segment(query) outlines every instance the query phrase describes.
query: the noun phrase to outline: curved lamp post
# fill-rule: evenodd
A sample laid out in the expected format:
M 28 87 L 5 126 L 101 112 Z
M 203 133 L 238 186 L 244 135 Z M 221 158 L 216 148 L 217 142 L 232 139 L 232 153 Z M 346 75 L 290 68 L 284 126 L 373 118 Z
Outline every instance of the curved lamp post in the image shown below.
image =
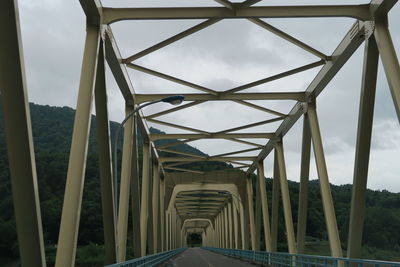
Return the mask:
M 169 103 L 173 105 L 180 105 L 183 101 L 185 97 L 181 95 L 173 95 L 175 96 L 171 96 L 161 99 L 145 103 L 136 107 L 130 114 L 128 114 L 118 127 L 116 131 L 114 142 L 114 154 L 113 158 L 114 162 L 114 185 L 115 191 L 114 189 L 115 195 L 115 214 L 117 214 L 118 202 L 118 197 L 117 176 L 118 178 L 117 171 L 117 146 L 119 133 L 120 131 L 128 120 L 140 110 L 145 107 L 156 103 L 162 102 Z

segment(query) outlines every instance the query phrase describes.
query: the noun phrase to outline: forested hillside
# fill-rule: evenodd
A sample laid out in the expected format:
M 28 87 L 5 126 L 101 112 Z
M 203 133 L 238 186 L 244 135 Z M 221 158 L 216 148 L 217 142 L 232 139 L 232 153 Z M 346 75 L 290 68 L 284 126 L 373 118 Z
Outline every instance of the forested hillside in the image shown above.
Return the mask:
M 57 241 L 68 160 L 74 115 L 74 110 L 67 107 L 53 107 L 30 104 L 31 112 L 41 207 L 47 255 L 50 267 L 54 261 L 55 245 Z M 375 191 L 369 190 L 367 197 L 367 209 L 366 224 L 364 232 L 364 257 L 400 261 L 400 205 L 400 194 L 391 193 L 386 191 Z M 101 214 L 100 185 L 98 167 L 97 147 L 95 137 L 96 122 L 94 115 L 92 118 L 83 203 L 81 215 L 77 257 L 77 266 L 101 266 L 103 251 L 103 234 Z M 0 266 L 18 258 L 18 251 L 13 210 L 2 115 L 0 106 Z M 327 252 L 314 247 L 323 248 L 327 237 L 319 191 L 318 181 L 311 181 L 310 186 L 309 209 L 307 233 L 309 241 L 309 253 L 322 253 Z M 349 213 L 349 204 L 351 200 L 351 185 L 331 186 L 340 230 L 341 240 L 347 240 L 347 232 Z M 297 220 L 298 183 L 289 182 L 294 221 Z M 219 162 L 205 162 L 201 164 L 196 164 L 195 168 L 206 171 L 226 168 L 230 166 Z M 285 251 L 285 240 L 283 218 L 281 213 L 279 228 L 280 250 Z M 179 150 L 199 154 L 205 154 L 195 148 L 185 144 L 179 146 Z M 272 181 L 267 179 L 267 196 L 271 196 Z M 118 123 L 111 123 L 112 137 Z M 347 242 L 342 242 L 345 250 Z M 152 132 L 160 132 L 153 128 Z M 128 244 L 132 244 L 132 240 L 128 240 Z M 119 144 L 123 143 L 121 138 Z

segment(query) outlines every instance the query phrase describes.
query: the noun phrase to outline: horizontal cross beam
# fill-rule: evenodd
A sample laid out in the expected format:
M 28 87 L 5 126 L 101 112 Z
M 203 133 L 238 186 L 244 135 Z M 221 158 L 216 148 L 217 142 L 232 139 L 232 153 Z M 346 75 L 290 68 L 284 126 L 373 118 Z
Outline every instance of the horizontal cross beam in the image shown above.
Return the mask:
M 238 7 L 233 10 L 223 7 L 185 7 L 163 8 L 103 8 L 103 12 L 102 23 L 107 24 L 123 20 L 142 20 L 190 19 L 209 19 L 213 18 L 217 19 L 236 18 L 279 18 L 302 17 L 349 17 L 364 21 L 372 19 L 368 4 L 362 5 L 328 5 L 306 6 L 268 6 L 246 7 Z
M 274 138 L 274 133 L 225 133 L 223 134 L 208 134 L 210 135 L 204 134 L 150 134 L 150 138 L 152 141 L 157 140 L 182 139 L 201 139 L 199 138 L 206 139 L 221 139 L 242 138 L 261 138 L 270 139 Z
M 185 97 L 185 101 L 210 101 L 233 100 L 293 100 L 302 102 L 306 102 L 305 92 L 270 92 L 268 93 L 222 93 L 217 95 L 203 94 L 183 94 Z M 140 103 L 158 100 L 168 97 L 178 95 L 176 94 L 136 94 L 136 103 L 140 104 Z
M 257 159 L 257 157 L 210 157 L 206 159 L 198 160 L 199 161 L 217 161 L 228 162 L 232 160 L 239 161 L 253 161 Z M 166 162 L 182 162 L 193 161 L 193 158 L 183 157 L 160 157 L 160 159 L 159 159 L 161 163 Z

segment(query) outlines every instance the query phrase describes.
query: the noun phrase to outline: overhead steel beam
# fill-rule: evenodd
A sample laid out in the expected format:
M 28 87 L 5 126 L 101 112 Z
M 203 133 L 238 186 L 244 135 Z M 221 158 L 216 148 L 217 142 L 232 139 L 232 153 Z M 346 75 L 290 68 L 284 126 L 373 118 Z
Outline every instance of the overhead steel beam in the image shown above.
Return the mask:
M 106 27 L 104 32 L 105 52 L 105 56 L 108 64 L 116 82 L 125 100 L 129 104 L 133 104 L 134 95 L 133 97 L 134 91 L 133 86 L 129 78 L 129 76 L 125 67 L 121 62 L 121 58 L 122 58 L 116 43 L 110 27 Z
M 368 3 L 363 5 L 338 5 L 304 6 L 268 6 L 246 7 L 238 7 L 233 10 L 223 7 L 192 7 L 160 8 L 111 8 L 103 7 L 102 24 L 108 24 L 123 20 L 146 20 L 150 19 L 154 20 L 179 19 L 209 19 L 213 18 L 217 19 L 238 18 L 284 18 L 307 17 L 349 17 L 364 21 L 372 19 L 370 12 Z
M 259 150 L 262 148 L 251 148 L 249 149 L 241 150 L 225 153 L 220 154 L 212 156 L 215 157 L 227 156 L 229 155 L 238 154 L 242 153 L 249 152 L 257 150 Z
M 209 134 L 211 135 L 203 134 L 150 134 L 150 138 L 152 141 L 159 140 L 180 139 L 196 139 L 200 138 L 205 139 L 219 139 L 246 138 L 263 138 L 270 139 L 274 138 L 274 134 L 272 133 L 226 133 L 222 134 L 214 133 Z
M 234 8 L 233 3 L 229 2 L 231 1 L 225 0 L 213 0 L 216 2 L 224 6 L 229 9 L 233 10 Z
M 220 93 L 220 95 L 224 95 L 226 93 L 233 93 L 264 84 L 273 81 L 299 73 L 325 64 L 325 60 L 320 60 L 309 64 L 280 73 L 269 77 L 252 82 L 244 85 L 233 88 L 222 93 Z
M 399 121 L 400 123 L 400 67 L 399 62 L 393 42 L 389 31 L 387 22 L 387 18 L 376 22 L 375 27 L 375 36 L 379 51 L 382 61 L 387 79 L 391 93 L 397 115 Z
M 269 109 L 252 103 L 242 100 L 233 100 L 233 102 L 246 106 L 268 113 L 281 117 L 285 118 L 287 115 L 282 113 L 275 110 Z
M 209 19 L 194 26 L 180 33 L 173 36 L 154 45 L 131 56 L 123 60 L 124 63 L 131 62 L 149 54 L 173 43 L 190 35 L 210 26 L 216 23 L 222 19 Z
M 315 77 L 306 90 L 306 92 L 309 98 L 316 98 L 333 78 L 364 40 L 367 36 L 373 34 L 365 30 L 369 27 L 369 23 L 357 21 L 351 28 L 342 40 L 331 56 L 332 60 L 326 63 Z M 288 118 L 287 116 L 276 131 L 276 136 L 283 137 L 307 110 L 303 103 L 297 103 L 290 112 Z M 266 144 L 264 149 L 259 153 L 257 161 L 264 160 L 274 147 L 274 141 L 272 140 Z M 252 166 L 247 171 L 247 173 L 253 173 L 257 166 L 256 162 L 253 162 Z
M 232 160 L 241 161 L 252 161 L 256 159 L 256 157 L 211 157 L 209 158 L 200 160 L 200 159 L 197 161 L 221 161 L 223 162 Z M 179 157 L 162 157 L 159 159 L 161 163 L 166 162 L 180 162 L 193 161 L 193 158 Z
M 208 88 L 189 82 L 169 75 L 153 70 L 134 64 L 130 63 L 127 63 L 127 67 L 144 73 L 164 79 L 172 82 L 186 86 L 191 88 L 211 94 L 215 95 L 219 94 L 217 92 Z
M 203 103 L 207 101 L 193 101 L 193 102 L 185 104 L 183 104 L 179 106 L 172 108 L 159 112 L 144 117 L 145 119 L 149 119 L 161 116 L 174 112 L 190 107 Z
M 209 134 L 209 132 L 200 130 L 198 129 L 187 127 L 180 125 L 175 124 L 163 121 L 153 119 L 149 118 L 147 121 L 162 125 L 163 125 L 175 128 L 189 131 L 194 132 L 195 132 L 203 134 Z
M 192 101 L 203 100 L 207 101 L 228 100 L 293 100 L 302 102 L 306 102 L 305 92 L 271 92 L 269 93 L 240 93 L 232 94 L 234 93 L 217 95 L 203 94 L 183 94 L 185 97 L 185 101 Z M 145 102 L 152 101 L 160 99 L 171 96 L 178 95 L 176 94 L 136 94 L 135 97 L 138 104 Z
M 278 118 L 275 118 L 262 121 L 245 125 L 228 129 L 222 131 L 216 132 L 219 134 L 227 133 L 235 131 L 237 131 L 254 127 L 271 123 L 285 119 L 281 117 Z
M 122 62 L 125 63 L 131 62 L 149 54 L 171 44 L 188 36 L 199 31 L 208 27 L 220 21 L 222 19 L 209 19 L 196 25 L 184 31 L 177 34 L 158 43 L 133 55 L 123 60 Z M 248 7 L 262 0 L 247 0 L 237 5 L 243 7 Z
M 323 61 L 321 62 L 323 62 L 330 59 L 328 56 L 317 50 L 313 48 L 299 40 L 269 24 L 262 20 L 257 18 L 250 18 L 248 20 L 263 28 L 280 37 L 290 42 L 316 56 L 322 59 Z
M 178 151 L 170 149 L 161 149 L 163 148 L 157 150 L 170 153 L 183 155 L 191 157 L 203 159 L 208 158 L 205 156 L 203 156 L 191 153 Z
M 198 139 L 187 139 L 179 141 L 171 143 L 170 143 L 163 145 L 157 146 L 156 148 L 158 149 L 172 147 L 177 145 L 184 144 L 195 141 L 200 140 Z

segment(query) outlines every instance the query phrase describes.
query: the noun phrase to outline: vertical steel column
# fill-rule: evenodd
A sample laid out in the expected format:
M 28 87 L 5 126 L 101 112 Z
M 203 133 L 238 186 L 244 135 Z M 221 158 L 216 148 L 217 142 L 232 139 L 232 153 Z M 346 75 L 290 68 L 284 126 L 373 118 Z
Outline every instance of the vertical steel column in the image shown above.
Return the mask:
M 153 164 L 153 184 L 152 201 L 153 207 L 152 205 L 153 219 L 153 253 L 155 253 L 160 252 L 159 247 L 160 246 L 159 241 L 159 236 L 160 234 L 158 230 L 159 230 L 160 221 L 159 220 L 159 204 L 160 198 L 159 200 L 160 194 L 160 179 L 159 168 L 158 164 Z
M 271 228 L 271 241 L 272 245 L 271 249 L 272 253 L 277 251 L 278 227 L 278 223 L 279 199 L 280 188 L 279 169 L 278 158 L 277 153 L 275 148 L 274 152 L 274 156 L 273 183 L 272 201 Z
M 391 92 L 397 114 L 399 122 L 400 120 L 400 68 L 399 63 L 390 33 L 388 27 L 387 16 L 383 19 L 375 21 L 375 29 L 374 33 L 386 75 Z
M 258 179 L 256 181 L 256 200 L 255 219 L 255 230 L 256 246 L 255 250 L 258 251 L 260 250 L 261 234 L 261 204 L 260 187 Z
M 309 173 L 310 159 L 311 141 L 311 137 L 309 124 L 307 116 L 304 116 L 303 123 L 302 149 L 301 160 L 300 180 L 299 199 L 298 217 L 297 232 L 297 249 L 299 254 L 305 254 L 305 245 L 306 229 L 307 219 L 308 193 Z
M 105 256 L 105 264 L 109 265 L 116 262 L 117 257 L 116 228 L 116 219 L 114 197 L 114 189 L 111 158 L 110 132 L 108 115 L 106 86 L 105 79 L 105 74 L 103 42 L 100 42 L 99 55 L 97 69 L 95 89 L 96 122 L 97 140 L 99 159 L 100 178 L 101 186 L 102 208 L 104 234 Z
M 141 257 L 146 256 L 147 244 L 148 218 L 149 208 L 148 198 L 149 200 L 150 182 L 150 167 L 151 161 L 150 156 L 150 144 L 143 142 L 143 163 L 142 180 L 141 201 L 140 218 L 141 250 Z
M 125 123 L 124 130 L 124 138 L 122 150 L 121 179 L 120 177 L 120 191 L 119 198 L 117 227 L 118 257 L 118 262 L 123 262 L 126 258 L 126 245 L 127 239 L 128 217 L 129 212 L 130 184 L 132 171 L 131 167 L 132 159 L 131 160 L 132 152 L 132 148 L 133 122 L 133 116 Z M 132 112 L 134 108 L 132 106 L 126 105 L 125 110 L 125 116 L 127 116 Z
M 168 211 L 165 211 L 165 251 L 171 250 L 169 248 L 169 216 Z
M 225 239 L 225 248 L 229 248 L 229 233 L 228 216 L 228 211 L 227 206 L 226 204 L 223 210 L 224 218 L 224 227 L 225 233 L 224 231 L 225 237 L 224 235 Z
M 232 217 L 233 219 L 232 208 L 232 202 L 228 202 L 227 208 L 228 218 L 229 236 L 229 248 L 233 249 L 233 222 Z
M 167 247 L 166 248 L 167 250 L 171 250 L 171 223 L 170 214 L 169 210 L 167 211 L 166 212 L 167 224 L 166 233 L 167 241 L 166 239 L 167 243 Z
M 220 222 L 220 237 L 221 241 L 220 242 L 221 244 L 221 248 L 224 248 L 224 231 L 223 224 L 224 226 L 223 221 L 223 214 L 222 210 L 221 210 L 219 218 Z
M 246 237 L 248 237 L 249 236 L 245 233 L 249 232 L 245 230 L 247 223 L 246 217 L 246 213 L 244 211 L 243 204 L 241 203 L 239 203 L 239 207 L 240 225 L 241 233 L 240 235 L 241 247 L 242 245 L 241 249 L 246 250 L 248 249 L 247 246 L 248 243 Z
M 254 221 L 254 217 L 253 198 L 252 185 L 250 176 L 248 176 L 246 180 L 247 197 L 248 201 L 248 212 L 250 229 L 250 233 L 252 250 L 256 250 L 256 237 L 255 235 L 256 233 Z
M 349 228 L 347 255 L 350 258 L 361 258 L 361 250 L 363 227 L 364 223 L 367 182 L 372 131 L 374 107 L 379 55 L 375 39 L 372 35 L 366 42 L 365 46 L 363 74 L 360 101 L 356 148 L 354 174 L 353 182 L 352 197 Z
M 342 253 L 339 235 L 333 203 L 330 187 L 326 164 L 318 120 L 315 105 L 309 104 L 307 113 L 309 120 L 310 128 L 316 163 L 320 183 L 321 193 L 325 217 L 328 235 L 330 244 L 331 251 L 332 257 L 342 257 Z
M 177 223 L 176 218 L 177 220 L 176 215 L 176 211 L 175 207 L 173 207 L 172 214 L 172 245 L 173 243 L 172 248 L 175 249 L 177 248 L 176 243 L 176 225 Z
M 215 247 L 220 247 L 219 244 L 219 226 L 218 219 L 217 215 L 214 219 L 215 230 L 215 234 L 216 238 L 215 237 L 216 242 Z
M 133 123 L 132 142 L 131 171 L 132 169 L 131 176 L 131 207 L 132 211 L 133 241 L 133 250 L 134 258 L 137 258 L 141 256 L 141 245 L 140 222 L 140 214 L 141 200 L 139 175 L 138 158 L 137 122 L 137 117 L 138 116 L 134 115 Z
M 6 136 L 9 166 L 17 231 L 20 256 L 21 266 L 46 266 L 38 188 L 32 133 L 29 107 L 25 77 L 22 43 L 19 25 L 18 6 L 17 1 L 12 1 L 2 1 L 0 5 L 0 30 L 2 34 L 2 39 L 0 43 L 0 86 L 2 103 L 4 118 L 4 128 Z
M 90 126 L 92 101 L 97 64 L 97 60 L 100 36 L 98 27 L 88 25 L 86 28 L 86 38 L 82 66 L 80 83 L 71 146 L 64 199 L 59 236 L 55 266 L 74 266 L 81 207 L 84 178 L 86 166 L 86 160 Z
M 272 249 L 271 235 L 270 228 L 270 222 L 268 206 L 266 189 L 264 173 L 264 165 L 263 161 L 261 161 L 257 163 L 257 170 L 258 174 L 257 178 L 258 182 L 262 209 L 263 217 L 264 232 L 266 251 L 271 253 Z
M 239 227 L 238 216 L 238 212 L 237 205 L 233 205 L 235 206 L 232 206 L 233 217 L 234 237 L 234 247 L 235 249 L 239 249 Z M 234 203 L 236 202 L 231 202 Z
M 149 214 L 148 212 L 147 231 L 147 251 L 149 254 L 153 254 L 154 244 L 153 235 L 154 237 L 153 227 L 154 223 L 153 218 L 153 193 L 152 195 L 153 189 L 153 175 L 154 171 L 153 166 L 153 160 L 151 148 L 151 144 L 150 146 L 150 162 L 149 185 L 148 204 L 148 208 Z
M 165 243 L 166 237 L 165 235 L 167 227 L 166 229 L 165 216 L 165 199 L 164 201 L 165 195 L 165 182 L 164 177 L 160 177 L 160 216 L 160 230 L 161 244 L 160 251 L 165 251 L 166 249 L 166 245 Z
M 173 239 L 172 227 L 173 229 L 172 219 L 173 221 L 172 214 L 172 208 L 171 208 L 168 213 L 169 213 L 169 232 L 168 230 L 169 238 L 169 250 L 172 250 L 173 248 L 172 237 Z
M 285 161 L 284 156 L 283 145 L 282 140 L 277 142 L 275 147 L 277 154 L 279 169 L 280 186 L 281 190 L 282 200 L 284 211 L 284 215 L 286 230 L 289 253 L 294 254 L 297 252 L 294 232 L 292 215 L 289 190 L 286 173 Z

